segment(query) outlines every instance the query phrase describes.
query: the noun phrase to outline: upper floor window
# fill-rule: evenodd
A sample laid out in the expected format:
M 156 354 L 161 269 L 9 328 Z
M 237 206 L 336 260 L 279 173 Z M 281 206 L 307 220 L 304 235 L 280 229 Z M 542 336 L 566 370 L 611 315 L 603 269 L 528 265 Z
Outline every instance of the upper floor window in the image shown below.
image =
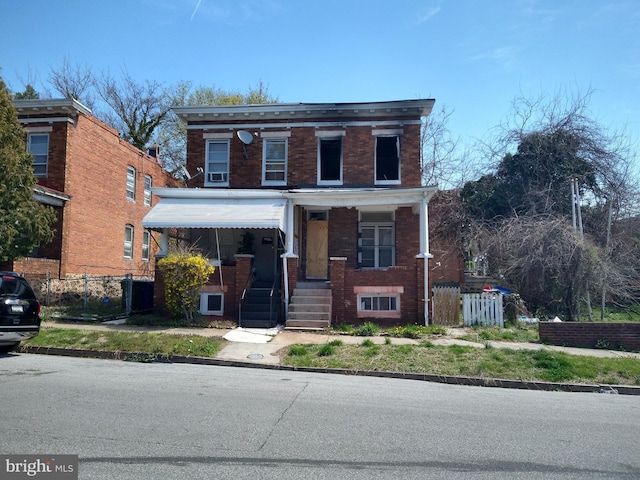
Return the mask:
M 214 186 L 229 186 L 229 156 L 230 140 L 208 140 L 206 145 L 205 180 L 205 185 Z
M 125 225 L 124 252 L 124 258 L 131 259 L 133 256 L 133 243 L 134 227 L 131 225 Z
M 150 259 L 150 233 L 146 228 L 143 232 L 142 243 L 142 260 L 147 261 Z
M 128 165 L 127 170 L 126 196 L 128 200 L 135 201 L 136 174 L 136 169 Z
M 318 176 L 317 180 L 318 184 L 327 184 L 340 185 L 343 181 L 343 143 L 342 138 L 345 132 L 343 131 L 332 132 L 328 131 L 319 131 L 315 133 L 318 138 Z
M 151 192 L 152 186 L 152 177 L 148 175 L 145 175 L 144 180 L 144 205 L 147 206 L 151 206 L 151 202 L 152 196 Z
M 285 185 L 287 178 L 287 172 L 288 142 L 286 138 L 265 138 L 263 146 L 263 176 L 262 183 L 266 185 Z
M 400 139 L 399 135 L 380 135 L 376 137 L 375 164 L 375 184 L 400 184 Z
M 360 212 L 359 233 L 359 253 L 358 262 L 360 267 L 367 268 L 384 268 L 395 265 L 395 225 L 393 212 L 384 211 L 382 212 Z
M 33 155 L 33 170 L 35 175 L 39 177 L 47 176 L 48 170 L 49 134 L 38 133 L 38 134 L 33 133 L 28 135 L 28 151 Z

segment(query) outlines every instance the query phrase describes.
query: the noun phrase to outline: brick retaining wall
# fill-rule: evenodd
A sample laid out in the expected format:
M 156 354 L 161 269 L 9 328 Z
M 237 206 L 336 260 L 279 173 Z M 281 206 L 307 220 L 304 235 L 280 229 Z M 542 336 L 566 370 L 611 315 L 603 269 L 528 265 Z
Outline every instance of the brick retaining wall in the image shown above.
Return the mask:
M 590 322 L 539 322 L 539 334 L 541 342 L 555 345 L 588 348 L 594 347 L 632 351 L 640 351 L 640 323 L 612 323 Z

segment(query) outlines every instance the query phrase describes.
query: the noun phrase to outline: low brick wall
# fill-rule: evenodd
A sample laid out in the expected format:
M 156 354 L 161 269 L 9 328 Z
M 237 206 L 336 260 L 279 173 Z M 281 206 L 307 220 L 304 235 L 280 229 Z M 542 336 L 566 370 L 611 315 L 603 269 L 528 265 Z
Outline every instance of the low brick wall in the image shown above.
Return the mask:
M 590 322 L 539 322 L 539 334 L 541 342 L 554 345 L 587 348 L 601 348 L 631 351 L 640 351 L 640 323 L 612 323 Z

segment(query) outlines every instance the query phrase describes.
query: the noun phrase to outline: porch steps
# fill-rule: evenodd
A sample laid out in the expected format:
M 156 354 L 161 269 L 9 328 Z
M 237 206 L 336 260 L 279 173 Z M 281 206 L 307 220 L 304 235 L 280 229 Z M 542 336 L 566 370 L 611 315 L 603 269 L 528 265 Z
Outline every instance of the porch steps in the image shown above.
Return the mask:
M 276 326 L 278 322 L 279 304 L 279 294 L 276 298 L 273 312 L 270 312 L 271 303 L 270 288 L 257 288 L 255 287 L 248 291 L 241 308 L 241 316 L 239 325 L 244 328 L 271 328 Z
M 299 282 L 293 292 L 289 306 L 289 310 L 285 329 L 290 330 L 324 330 L 330 326 L 331 318 L 331 291 L 327 283 L 315 282 Z

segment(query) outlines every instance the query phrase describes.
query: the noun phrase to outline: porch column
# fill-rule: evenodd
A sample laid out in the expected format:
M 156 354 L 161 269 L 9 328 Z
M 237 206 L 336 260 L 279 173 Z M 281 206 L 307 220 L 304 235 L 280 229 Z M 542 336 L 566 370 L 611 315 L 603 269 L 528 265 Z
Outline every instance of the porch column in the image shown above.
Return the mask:
M 428 202 L 426 194 L 422 198 L 420 205 L 420 253 L 415 257 L 423 259 L 424 269 L 424 294 L 423 298 L 424 306 L 424 324 L 429 326 L 429 304 L 430 300 L 429 283 L 429 269 L 428 260 L 433 257 L 429 251 L 428 213 Z
M 297 257 L 294 253 L 294 212 L 295 206 L 292 199 L 288 199 L 286 204 L 285 227 L 285 240 L 286 245 L 285 252 L 282 256 L 283 262 L 283 281 L 285 317 L 288 315 L 288 307 L 289 303 L 291 286 L 295 287 L 297 280 Z
M 286 224 L 285 228 L 286 242 L 286 247 L 285 256 L 294 256 L 294 212 L 295 206 L 292 200 L 288 198 L 286 208 Z
M 157 257 L 166 257 L 168 254 L 168 240 L 169 236 L 168 233 L 168 229 L 164 228 L 166 229 L 162 229 L 161 233 L 160 244 L 160 250 L 157 255 Z

